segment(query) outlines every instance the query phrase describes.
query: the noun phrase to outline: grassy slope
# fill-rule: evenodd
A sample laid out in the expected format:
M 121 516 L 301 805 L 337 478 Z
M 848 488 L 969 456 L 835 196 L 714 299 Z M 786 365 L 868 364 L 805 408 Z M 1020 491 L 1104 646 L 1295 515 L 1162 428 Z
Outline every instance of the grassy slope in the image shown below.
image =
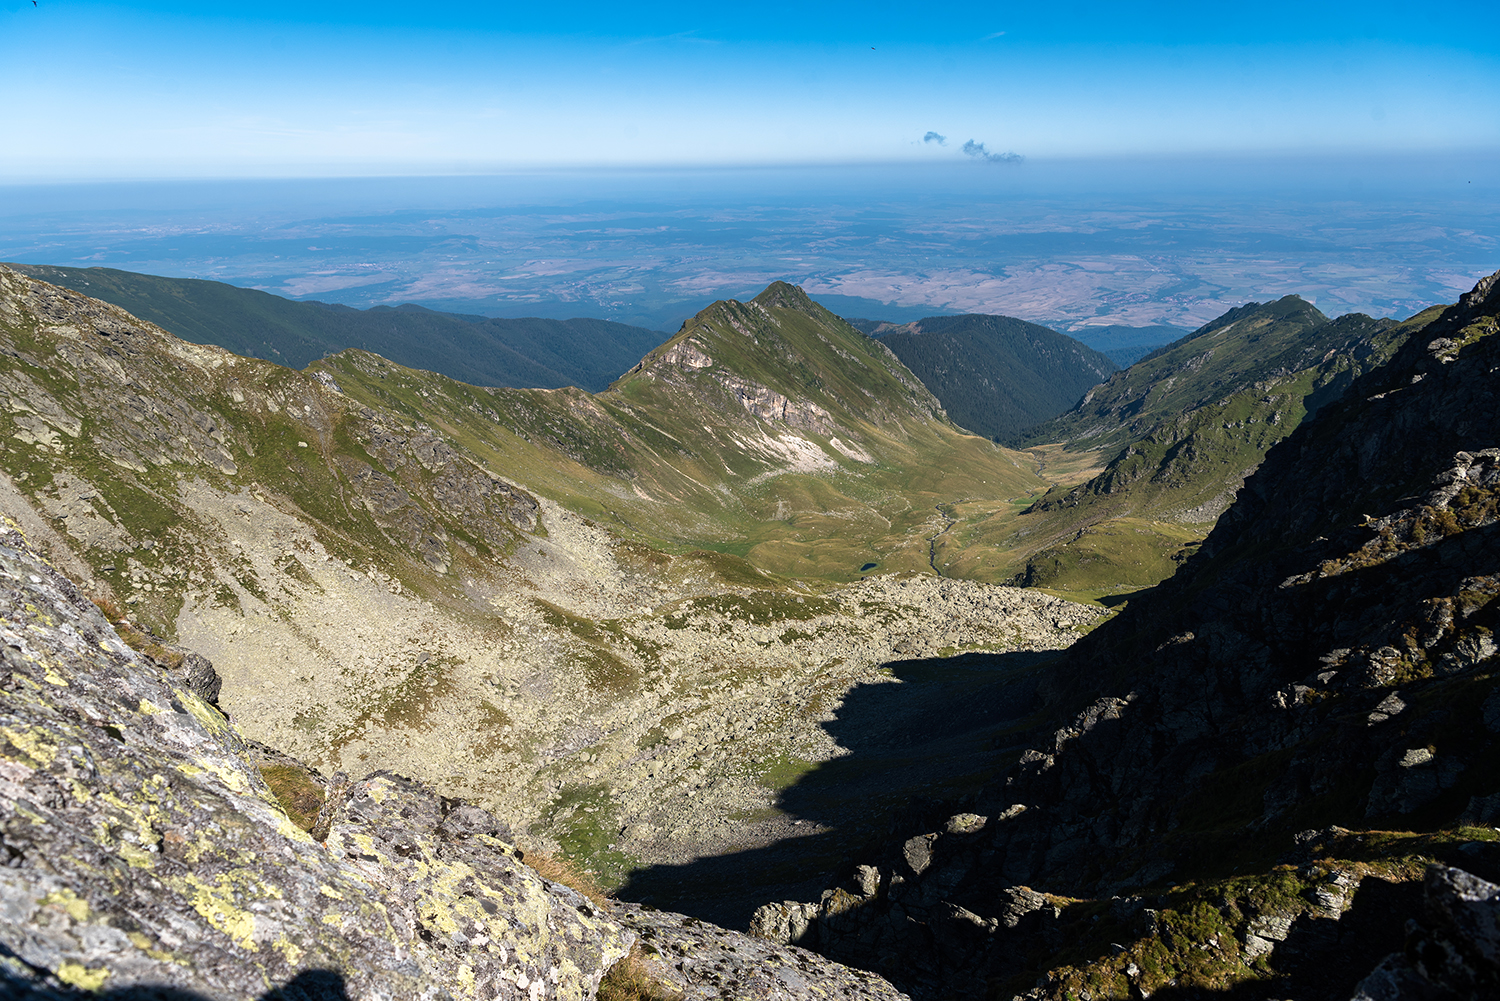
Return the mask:
M 1045 327 L 1004 316 L 969 315 L 928 318 L 912 324 L 877 331 L 876 335 L 935 393 L 956 423 L 985 436 L 1005 440 L 1073 405 L 1089 389 L 1118 368 L 1107 357 L 1076 340 Z
M 1304 335 L 1328 323 L 1328 318 L 1299 296 L 1288 296 L 1271 304 L 1252 304 L 1233 310 L 1184 338 L 1152 354 L 1107 381 L 1067 413 L 1033 428 L 1015 440 L 1021 446 L 1063 440 L 1072 449 L 1118 449 L 1143 435 L 1162 421 L 1202 406 L 1248 386 L 1280 368 L 1301 369 L 1323 352 Z
M 480 390 L 435 375 L 399 368 L 363 352 L 347 352 L 320 362 L 353 399 L 433 425 L 496 471 L 634 538 L 678 550 L 700 546 L 746 557 L 766 570 L 806 577 L 848 581 L 870 562 L 883 571 L 929 569 L 929 539 L 947 526 L 939 508 L 980 498 L 1023 496 L 1044 486 L 1024 457 L 956 429 L 942 417 L 935 400 L 883 347 L 780 282 L 751 303 L 722 302 L 705 309 L 605 393 L 594 397 L 576 390 Z M 799 402 L 815 404 L 826 413 L 824 430 L 756 419 L 724 384 L 736 378 Z M 687 342 L 713 360 L 702 368 L 671 362 L 674 350 Z M 797 469 L 789 454 L 813 458 L 817 468 Z M 850 458 L 839 446 L 870 459 Z
M 1199 411 L 1142 443 L 1079 493 L 1089 510 L 1045 510 L 1091 472 L 1094 453 L 1038 448 L 1023 456 L 962 432 L 943 418 L 935 400 L 885 348 L 787 286 L 778 284 L 751 303 L 717 302 L 598 397 L 576 390 L 486 390 L 355 350 L 319 361 L 353 398 L 407 427 L 431 425 L 487 467 L 636 539 L 676 551 L 707 547 L 785 575 L 847 581 L 872 563 L 878 571 L 932 571 L 998 582 L 1028 572 L 1028 558 L 1044 549 L 1025 579 L 1042 586 L 1093 593 L 1146 586 L 1165 576 L 1196 533 L 1173 524 L 1181 510 L 1223 493 L 1224 472 L 1248 469 L 1271 439 L 1255 407 L 1240 399 Z M 813 427 L 758 419 L 747 411 L 730 384 L 819 408 Z M 434 317 L 422 310 L 338 311 L 211 283 L 197 283 L 226 294 L 225 306 L 247 303 L 333 315 Z M 290 470 L 266 469 L 262 482 L 278 485 L 319 517 L 337 480 L 315 476 L 281 486 Z M 1306 305 L 1294 299 L 1275 304 L 1276 323 L 1243 324 L 1261 346 Z M 674 348 L 689 342 L 714 361 L 703 368 L 668 360 Z M 1215 422 L 1239 425 L 1244 434 L 1226 452 Z M 1020 514 L 1049 487 L 1033 471 L 1041 465 L 1055 488 L 1036 513 Z M 1173 349 L 1199 358 L 1205 332 Z M 283 369 L 269 369 L 263 384 L 302 380 Z M 1330 385 L 1344 377 L 1337 361 L 1318 378 Z M 1184 426 L 1194 448 L 1171 450 Z M 1148 474 L 1166 467 L 1190 473 L 1166 478 Z M 258 322 L 253 312 L 236 320 L 241 331 Z M 1298 385 L 1285 392 L 1302 401 L 1311 386 Z M 1118 528 L 1103 524 L 1116 517 L 1135 520 Z M 1288 430 L 1302 414 L 1289 404 Z M 362 514 L 329 511 L 335 522 Z M 87 271 L 91 279 L 124 273 Z M 1170 364 L 1170 349 L 1153 361 Z
M 1356 375 L 1386 361 L 1412 331 L 1428 321 L 1430 311 L 1400 325 L 1355 314 L 1332 321 L 1295 296 L 1274 303 L 1241 307 L 1110 379 L 1073 411 L 1028 433 L 1070 435 L 1060 449 L 1094 449 L 1101 458 L 1120 448 L 1087 483 L 1055 485 L 1017 520 L 998 519 L 973 531 L 1015 557 L 1015 577 L 1032 585 L 1093 592 L 1113 584 L 1120 588 L 1148 586 L 1168 575 L 1211 525 L 1268 449 L 1324 404 L 1336 398 Z
M 419 365 L 477 385 L 560 387 L 572 384 L 600 390 L 662 339 L 657 331 L 594 319 L 500 319 L 440 313 L 414 306 L 361 310 L 315 302 L 300 302 L 219 282 L 159 277 L 101 268 L 81 269 L 13 264 L 22 273 L 111 303 L 194 343 L 215 344 L 242 355 L 268 359 L 298 369 L 325 355 L 352 347 L 369 350 L 403 364 Z

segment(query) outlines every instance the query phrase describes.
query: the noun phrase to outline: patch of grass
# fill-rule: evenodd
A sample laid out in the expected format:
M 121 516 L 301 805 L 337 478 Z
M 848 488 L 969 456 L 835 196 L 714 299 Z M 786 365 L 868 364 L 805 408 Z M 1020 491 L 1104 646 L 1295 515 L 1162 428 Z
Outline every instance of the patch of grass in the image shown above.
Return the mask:
M 618 826 L 616 805 L 611 801 L 606 786 L 568 784 L 558 793 L 539 822 L 533 825 L 533 830 L 550 832 L 561 846 L 564 860 L 581 874 L 591 877 L 606 890 L 618 887 L 637 863 L 635 859 L 613 847 Z
M 598 625 L 591 620 L 580 617 L 544 599 L 537 598 L 532 600 L 537 607 L 544 622 L 555 628 L 564 629 L 581 639 L 594 644 L 605 639 Z
M 817 763 L 798 757 L 782 753 L 771 759 L 759 763 L 755 766 L 757 782 L 774 792 L 781 792 L 797 784 L 805 776 L 818 768 Z
M 639 685 L 641 674 L 636 668 L 605 647 L 586 645 L 577 654 L 573 662 L 582 669 L 589 687 L 598 692 L 622 696 L 632 691 Z
M 751 595 L 722 594 L 692 599 L 684 604 L 679 612 L 665 617 L 668 628 L 681 628 L 686 624 L 688 611 L 717 613 L 723 617 L 748 623 L 766 625 L 788 621 L 808 621 L 821 615 L 834 614 L 840 609 L 837 603 L 828 599 L 810 595 L 795 595 L 783 592 L 758 591 Z
M 609 623 L 598 623 L 578 616 L 550 602 L 540 599 L 533 599 L 544 621 L 553 628 L 564 629 L 580 641 L 582 647 L 572 650 L 572 659 L 582 670 L 590 687 L 597 691 L 616 694 L 624 694 L 634 689 L 640 682 L 641 672 L 608 645 L 611 640 L 630 640 L 616 622 L 612 629 Z M 643 648 L 649 651 L 652 644 L 631 642 L 638 652 Z
M 1071 538 L 1033 554 L 1022 571 L 1009 582 L 1018 586 L 1041 587 L 1060 591 L 1108 594 L 1151 586 L 1171 576 L 1182 561 L 1202 542 L 1199 528 L 1132 518 L 1103 521 L 1076 531 Z
M 125 612 L 113 598 L 107 595 L 98 595 L 90 599 L 112 625 L 126 618 Z
M 486 760 L 497 754 L 509 752 L 515 749 L 512 743 L 504 738 L 505 729 L 513 725 L 513 720 L 506 712 L 487 700 L 481 700 L 479 704 L 480 718 L 477 729 L 486 735 L 474 745 L 476 758 Z
M 592 872 L 581 870 L 571 859 L 539 851 L 523 852 L 522 861 L 545 879 L 570 887 L 602 907 L 608 907 L 609 897 Z
M 413 668 L 400 683 L 381 694 L 381 715 L 387 726 L 428 730 L 434 725 L 433 712 L 442 698 L 455 692 L 457 686 L 447 677 L 446 669 L 453 665 L 450 661 L 435 658 Z
M 117 603 L 107 597 L 94 597 L 92 601 L 110 621 L 119 637 L 126 645 L 150 658 L 158 664 L 173 671 L 182 664 L 185 656 L 182 652 L 164 645 L 149 636 L 128 621 Z
M 304 831 L 312 831 L 325 800 L 325 787 L 306 770 L 289 764 L 262 765 L 260 773 L 291 821 Z
M 638 943 L 632 946 L 631 952 L 608 970 L 601 981 L 597 995 L 598 1001 L 675 1001 L 682 996 L 677 992 L 656 981 L 650 974 L 644 962 L 645 956 L 642 946 Z

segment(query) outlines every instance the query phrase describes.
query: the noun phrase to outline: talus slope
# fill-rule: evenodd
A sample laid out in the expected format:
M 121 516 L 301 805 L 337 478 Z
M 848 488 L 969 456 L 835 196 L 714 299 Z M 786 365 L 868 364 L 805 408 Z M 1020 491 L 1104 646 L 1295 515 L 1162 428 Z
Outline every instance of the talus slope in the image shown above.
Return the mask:
M 390 769 L 471 799 L 617 879 L 634 864 L 773 841 L 793 830 L 776 794 L 791 777 L 845 753 L 823 725 L 852 686 L 891 681 L 883 665 L 902 656 L 1065 647 L 1097 614 L 1048 597 L 964 581 L 877 578 L 829 590 L 873 561 L 882 569 L 928 567 L 934 500 L 989 475 L 1036 482 L 1007 452 L 948 426 L 918 383 L 885 351 L 788 288 L 773 288 L 762 303 L 715 305 L 611 392 L 484 390 L 351 351 L 299 372 L 178 340 L 114 307 L 0 269 L 1 488 L 90 594 L 113 600 L 134 625 L 203 651 L 224 676 L 223 705 L 250 735 L 326 770 Z M 708 545 L 759 554 L 779 539 L 794 567 L 828 565 L 824 581 L 787 579 Z M 687 344 L 719 361 L 696 367 L 672 360 Z M 778 373 L 790 353 L 802 358 L 809 376 Z

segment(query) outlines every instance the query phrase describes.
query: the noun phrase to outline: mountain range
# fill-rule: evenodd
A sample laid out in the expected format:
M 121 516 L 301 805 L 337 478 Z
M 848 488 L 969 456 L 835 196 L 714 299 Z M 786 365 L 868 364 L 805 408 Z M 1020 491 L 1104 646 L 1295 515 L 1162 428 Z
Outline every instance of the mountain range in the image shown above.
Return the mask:
M 577 387 L 599 393 L 661 341 L 660 332 L 598 319 L 504 319 L 441 312 L 410 304 L 359 309 L 313 301 L 297 301 L 219 282 L 169 278 L 103 268 L 76 268 L 12 264 L 21 273 L 107 301 L 184 339 L 299 368 L 349 348 L 367 350 L 403 365 L 430 370 L 473 385 L 525 388 Z M 1098 353 L 1046 328 L 1005 317 L 935 317 L 904 325 L 854 320 L 855 328 L 877 333 L 938 397 L 959 424 L 985 436 L 1003 438 L 1069 408 L 1084 391 L 1116 368 Z M 1148 340 L 1174 328 L 1162 327 L 1111 336 Z
M 0 720 L 0 898 L 15 917 L 0 957 L 0 983 L 17 996 L 60 997 L 153 983 L 207 997 L 471 996 L 588 997 L 636 973 L 635 997 L 1196 997 L 1482 997 L 1500 974 L 1500 864 L 1494 550 L 1500 447 L 1494 377 L 1500 277 L 1403 323 L 1323 315 L 1296 297 L 1238 308 L 1082 394 L 1071 411 L 1000 444 L 969 432 L 893 351 L 784 284 L 705 308 L 603 390 L 481 388 L 353 348 L 297 370 L 179 339 L 120 308 L 10 269 L 0 269 L 0 423 L 7 637 Z M 1003 336 L 1007 322 L 952 317 L 953 328 Z M 533 868 L 612 891 L 589 900 Z M 1037 355 L 1067 344 L 1034 334 Z
M 1105 379 L 1118 368 L 1110 359 L 1073 339 L 1043 326 L 1003 316 L 967 314 L 958 316 L 931 317 L 907 324 L 855 320 L 853 325 L 883 342 L 942 402 L 950 417 L 963 427 L 997 440 L 1006 440 L 1072 406 L 1090 388 Z
M 1028 508 L 1019 531 L 1054 540 L 1031 554 L 1014 581 L 1083 591 L 1090 586 L 1117 586 L 1131 580 L 1146 586 L 1166 577 L 1232 501 L 1243 481 L 1256 469 L 1269 448 L 1329 402 L 1339 398 L 1358 375 L 1387 361 L 1406 338 L 1437 315 L 1432 309 L 1402 323 L 1350 314 L 1331 320 L 1295 294 L 1267 304 L 1248 303 L 1147 356 L 1088 391 L 1073 408 L 1010 439 L 1011 445 L 1044 449 L 1057 462 L 1064 454 L 1087 458 L 1094 467 L 1084 482 L 1055 486 Z
M 313 301 L 294 301 L 264 292 L 213 281 L 168 278 L 104 268 L 74 268 L 10 264 L 14 270 L 112 303 L 191 342 L 217 345 L 246 356 L 262 358 L 296 369 L 348 348 L 369 350 L 404 365 L 435 371 L 473 385 L 554 388 L 575 386 L 600 391 L 661 340 L 659 331 L 597 319 L 505 319 L 440 312 L 410 304 L 364 310 Z
M 771 905 L 756 920 L 774 934 L 797 912 L 798 939 L 906 982 L 942 983 L 945 992 L 1055 999 L 1146 995 L 1329 998 L 1481 998 L 1493 993 L 1499 929 L 1500 834 L 1500 695 L 1494 634 L 1500 601 L 1495 528 L 1500 517 L 1500 368 L 1500 278 L 1497 273 L 1453 306 L 1432 310 L 1388 361 L 1353 379 L 1346 392 L 1272 448 L 1199 550 L 1168 582 L 1092 632 L 1053 665 L 1045 687 L 1056 727 L 1022 743 L 947 826 L 893 840 L 853 884 L 813 905 Z M 1272 318 L 1307 310 L 1283 299 Z

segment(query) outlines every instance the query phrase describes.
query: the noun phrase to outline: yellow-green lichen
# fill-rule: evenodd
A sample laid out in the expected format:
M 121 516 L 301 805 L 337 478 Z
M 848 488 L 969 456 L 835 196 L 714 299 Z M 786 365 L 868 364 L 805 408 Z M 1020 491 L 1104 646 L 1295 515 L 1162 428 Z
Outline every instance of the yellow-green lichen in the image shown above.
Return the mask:
M 41 900 L 42 905 L 55 905 L 67 912 L 75 921 L 82 922 L 87 920 L 90 910 L 89 904 L 84 899 L 78 897 L 71 888 L 65 887 L 50 893 Z
M 44 768 L 56 759 L 57 749 L 49 743 L 38 733 L 28 733 L 9 727 L 0 727 L 0 731 L 10 742 L 16 748 Z
M 243 794 L 250 792 L 250 784 L 244 773 L 239 769 L 222 765 L 217 763 L 209 757 L 205 756 L 198 759 L 202 767 L 216 776 L 234 793 Z
M 168 962 L 184 966 L 188 965 L 188 961 L 178 957 L 168 951 L 157 948 L 151 938 L 139 931 L 127 932 L 127 938 L 140 950 L 151 958 L 161 962 Z
M 174 690 L 179 702 L 211 733 L 222 734 L 228 732 L 228 724 L 226 718 L 206 703 L 199 695 L 189 690 Z
M 295 968 L 299 964 L 304 953 L 303 949 L 284 935 L 277 939 L 274 945 L 284 956 L 288 965 Z
M 276 831 L 289 840 L 300 842 L 306 844 L 317 844 L 311 835 L 292 821 L 292 820 L 283 813 L 276 821 Z
M 89 969 L 78 963 L 66 961 L 58 966 L 56 977 L 65 983 L 83 990 L 92 991 L 100 990 L 110 974 L 108 968 Z
M 121 842 L 117 850 L 129 865 L 135 868 L 149 869 L 154 868 L 155 860 L 153 854 L 135 845 Z
M 255 919 L 253 915 L 235 904 L 235 888 L 229 874 L 221 874 L 215 886 L 200 879 L 191 873 L 184 880 L 192 887 L 191 902 L 195 910 L 214 927 L 225 934 L 240 947 L 253 952 L 259 950 L 254 938 Z
M 75 800 L 82 804 L 86 804 L 90 802 L 93 794 L 92 791 L 86 784 L 75 777 L 69 776 L 67 780 L 71 792 Z

